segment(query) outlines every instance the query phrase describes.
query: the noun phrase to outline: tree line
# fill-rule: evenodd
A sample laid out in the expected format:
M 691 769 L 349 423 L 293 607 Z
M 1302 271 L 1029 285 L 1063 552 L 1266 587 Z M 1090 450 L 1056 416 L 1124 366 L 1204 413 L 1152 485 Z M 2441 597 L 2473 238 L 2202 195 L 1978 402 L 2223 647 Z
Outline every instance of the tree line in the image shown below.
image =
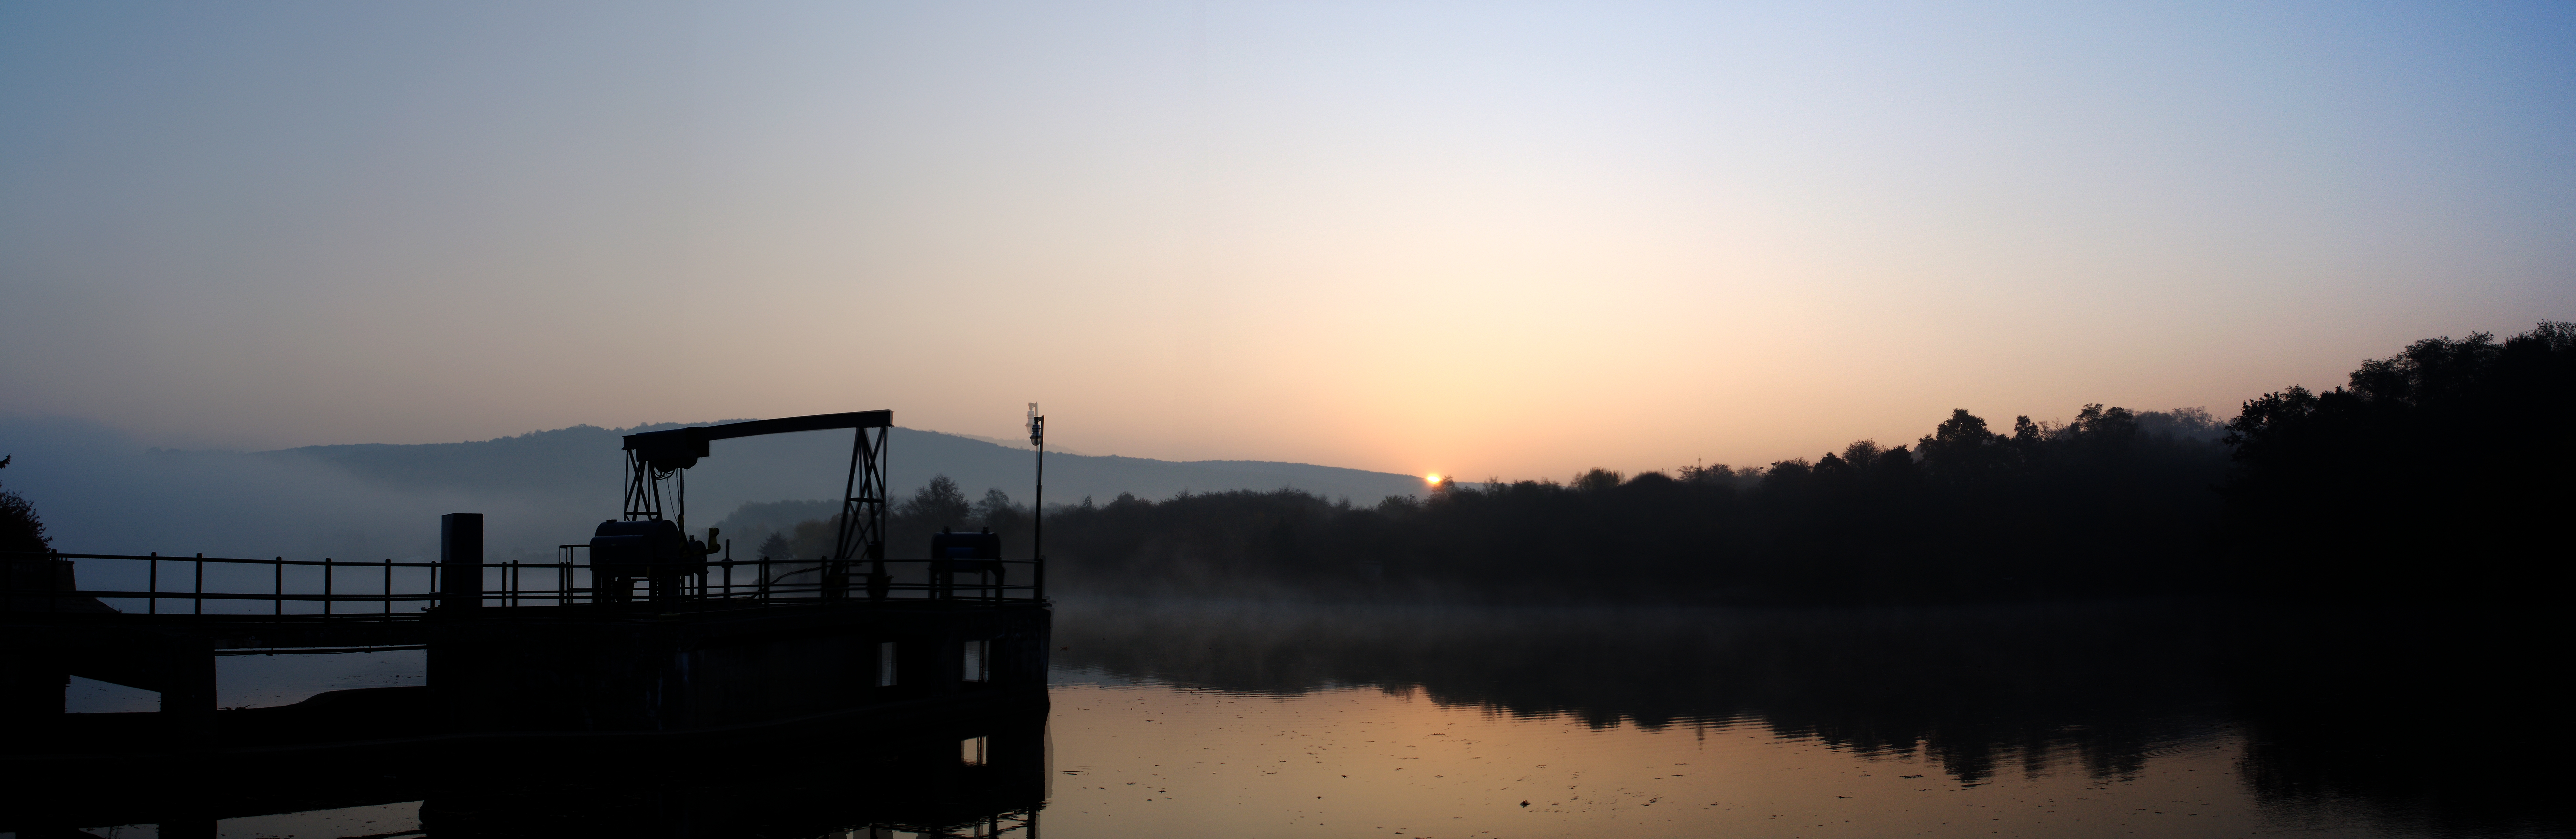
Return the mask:
M 1102 505 L 1086 503 L 1050 513 L 1048 553 L 1064 586 L 1129 593 L 1176 589 L 1246 595 L 1286 589 L 1321 595 L 1533 601 L 1671 601 L 1892 600 L 2011 597 L 2071 590 L 2165 590 L 2182 582 L 2172 569 L 2204 561 L 2197 549 L 2219 500 L 2208 490 L 2228 461 L 2219 426 L 2203 411 L 2145 412 L 2089 404 L 2065 425 L 2016 418 L 2011 434 L 1991 430 L 1985 419 L 1960 409 L 1911 446 L 1858 441 L 1838 451 L 1746 469 L 1720 465 L 1626 475 L 1596 468 L 1568 479 L 1435 484 L 1424 497 L 1394 496 L 1365 507 L 1291 491 L 1190 494 L 1155 503 L 1124 496 Z
M 1057 592 L 1590 602 L 1854 602 L 2243 591 L 2278 595 L 2532 598 L 2552 590 L 2568 557 L 2560 519 L 2576 500 L 2576 324 L 2545 321 L 2526 333 L 2418 340 L 2389 358 L 2368 360 L 2333 390 L 2289 387 L 2249 400 L 2225 423 L 2204 410 L 2141 411 L 2087 404 L 2062 424 L 2017 416 L 2008 428 L 1959 408 L 1909 445 L 1860 440 L 1838 451 L 1743 469 L 1722 464 L 1629 474 L 1595 468 L 1566 479 L 1439 483 L 1424 494 L 1356 504 L 1292 490 L 1185 493 L 1157 502 L 1126 494 L 1046 510 L 1050 586 Z M 1030 556 L 1036 513 L 997 488 L 974 498 L 943 475 L 890 511 L 889 556 L 919 555 L 939 528 L 994 528 L 1010 556 Z M 755 557 L 814 559 L 831 550 L 833 522 L 817 518 L 753 533 Z M 0 550 L 43 551 L 48 542 L 31 503 L 0 492 Z
M 1185 493 L 1158 502 L 1123 494 L 1103 504 L 1089 498 L 1046 513 L 1050 578 L 1058 592 L 1536 601 L 1871 600 L 2014 596 L 2106 588 L 2144 592 L 2183 589 L 2201 576 L 2221 497 L 2213 489 L 2229 463 L 2224 428 L 2204 410 L 2145 412 L 2088 404 L 2064 425 L 2017 417 L 2010 433 L 1992 431 L 1985 419 L 1960 409 L 1911 446 L 1858 441 L 1839 451 L 1748 468 L 1719 465 L 1635 474 L 1593 468 L 1568 479 L 1435 484 L 1423 497 L 1391 496 L 1366 506 L 1292 490 Z M 973 503 L 944 475 L 893 508 L 889 530 L 896 556 L 942 527 L 995 529 L 1013 556 L 1030 550 L 1031 513 L 997 488 Z M 829 550 L 833 525 L 815 519 L 764 542 L 761 555 L 811 557 Z
M 2395 356 L 2367 361 L 2341 386 L 2321 393 L 2294 386 L 2249 400 L 2225 422 L 2201 408 L 2143 412 L 2091 403 L 2062 424 L 2016 417 L 2008 428 L 1960 408 L 1908 445 L 1859 440 L 1839 451 L 1747 468 L 1719 465 L 1627 474 L 1596 468 L 1565 479 L 1447 483 L 1362 506 L 1291 490 L 1184 494 L 1157 502 L 1128 495 L 1052 508 L 1046 513 L 1051 585 L 1060 592 L 1603 602 L 1862 602 L 2238 592 L 2296 596 L 2527 596 L 2565 560 L 2554 517 L 2570 507 L 2576 409 L 2576 326 L 2546 322 L 2502 341 L 2487 333 L 2417 341 Z M 894 553 L 942 526 L 996 528 L 1017 555 L 1026 555 L 1030 512 L 997 489 L 972 502 L 944 477 L 895 509 Z

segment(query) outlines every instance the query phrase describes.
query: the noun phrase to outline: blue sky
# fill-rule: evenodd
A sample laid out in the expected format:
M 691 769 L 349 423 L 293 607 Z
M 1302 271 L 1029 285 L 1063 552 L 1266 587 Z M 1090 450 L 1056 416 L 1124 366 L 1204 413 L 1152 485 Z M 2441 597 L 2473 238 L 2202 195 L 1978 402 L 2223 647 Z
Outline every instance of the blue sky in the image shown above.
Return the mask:
M 2286 384 L 2322 385 L 2412 339 L 2576 317 L 2576 11 L 2561 4 L 975 4 L 16 4 L 0 12 L 0 413 L 97 419 L 158 445 L 240 447 L 478 439 L 542 428 L 894 408 L 905 425 L 1008 437 L 1026 401 L 1046 402 L 1063 443 L 1085 451 L 1178 459 L 1249 458 L 1507 478 L 1809 455 L 1857 438 L 1908 441 L 1957 406 L 1997 418 L 2066 416 L 2083 402 L 2217 410 Z

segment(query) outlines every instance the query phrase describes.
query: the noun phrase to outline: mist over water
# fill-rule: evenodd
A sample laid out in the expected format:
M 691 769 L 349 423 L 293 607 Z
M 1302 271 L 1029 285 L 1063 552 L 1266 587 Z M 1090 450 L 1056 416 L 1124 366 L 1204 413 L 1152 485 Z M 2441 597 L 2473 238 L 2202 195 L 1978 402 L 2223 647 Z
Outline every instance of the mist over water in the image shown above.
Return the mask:
M 85 419 L 0 416 L 0 452 L 15 455 L 5 485 L 30 499 L 60 551 L 106 553 L 415 561 L 436 558 L 439 514 L 476 511 L 487 515 L 487 549 L 494 558 L 552 561 L 555 545 L 587 540 L 598 521 L 616 517 L 625 466 L 619 436 L 671 424 L 612 429 L 583 426 L 484 441 L 445 444 L 322 446 L 259 452 L 150 449 L 127 433 Z M 1303 464 L 1239 461 L 1173 462 L 1124 457 L 1051 454 L 1049 504 L 1131 493 L 1151 498 L 1187 491 L 1292 488 L 1373 503 L 1388 495 L 1421 491 L 1417 477 Z M 834 511 L 847 475 L 850 439 L 846 433 L 809 432 L 721 442 L 687 477 L 688 521 L 694 529 L 720 524 L 747 504 L 797 501 Z M 978 495 L 999 488 L 1022 506 L 1033 501 L 1031 450 L 929 431 L 894 429 L 889 485 L 900 496 L 947 474 Z
M 0 837 L 1028 837 L 1245 836 L 2576 836 L 2565 765 L 2567 513 L 2576 506 L 2576 4 L 1542 4 L 182 3 L 0 3 L 0 666 Z M 909 427 L 735 437 L 628 505 L 624 481 L 694 457 L 625 459 L 622 434 L 881 408 Z M 1042 401 L 1055 416 L 1041 494 L 1030 447 Z M 601 522 L 633 514 L 645 532 L 586 546 Z M 434 563 L 448 530 L 483 566 Z
M 6 475 L 10 489 L 31 498 L 58 550 L 69 552 L 268 557 L 273 556 L 419 559 L 436 556 L 437 514 L 484 506 L 524 530 L 526 517 L 511 514 L 527 502 L 457 489 L 398 486 L 370 480 L 320 461 L 299 456 L 148 449 L 129 436 L 96 423 L 67 419 L 0 418 L 0 441 L 16 459 Z
M 2265 393 L 2224 425 L 2206 411 L 2138 412 L 2092 403 L 2063 425 L 2016 417 L 2009 432 L 1962 408 L 1909 446 L 1863 440 L 1810 461 L 1485 484 L 1449 484 L 1360 506 L 1295 489 L 1120 496 L 1045 510 L 1056 607 L 1050 638 L 1033 603 L 1007 604 L 1022 619 L 1016 706 L 957 701 L 987 674 L 986 641 L 946 634 L 930 684 L 954 715 L 824 747 L 718 749 L 711 756 L 755 769 L 595 797 L 579 782 L 498 793 L 415 776 L 342 791 L 303 830 L 362 811 L 457 835 L 540 835 L 550 825 L 720 800 L 661 832 L 809 836 L 856 829 L 986 837 L 1048 821 L 1051 835 L 1358 835 L 2143 835 L 2530 836 L 2576 831 L 2553 747 L 2570 735 L 2555 679 L 2569 653 L 2550 593 L 2566 458 L 2556 423 L 2576 385 L 2576 325 L 2550 321 L 2512 338 L 2428 339 L 2361 366 L 2345 389 Z M 373 550 L 369 528 L 390 505 L 584 500 L 610 429 L 580 428 L 453 446 L 324 448 L 250 454 L 141 451 L 77 422 L 38 429 L 29 459 L 55 464 L 10 487 L 68 503 L 59 537 L 97 537 L 114 511 L 145 522 L 119 538 L 142 540 L 192 525 L 237 540 L 315 533 Z M 245 728 L 430 697 L 415 657 L 335 653 L 275 659 L 231 649 L 213 687 Z M 900 557 L 947 527 L 988 527 L 1007 556 L 1035 553 L 1033 509 L 936 473 L 886 508 L 886 550 Z M 806 809 L 779 810 L 760 795 L 789 759 L 838 763 L 879 794 L 918 782 L 924 794 L 825 799 Z M 739 505 L 727 528 L 756 519 L 794 557 L 816 554 L 830 504 Z M 747 476 L 814 478 L 816 454 L 742 451 L 704 483 L 720 498 Z M 128 722 L 154 698 L 76 683 L 72 726 Z M 842 604 L 802 615 L 860 619 L 917 606 L 974 633 L 974 603 Z M 314 807 L 237 790 L 240 817 Z M 26 544 L 34 520 L 13 495 L 5 509 Z M 1044 695 L 1031 651 L 1053 646 Z M 709 616 L 758 622 L 771 603 Z M 112 505 L 89 503 L 147 483 L 155 490 Z M 112 616 L 44 613 L 67 626 Z M 85 587 L 134 587 L 92 572 Z M 426 624 L 476 619 L 433 611 Z
M 1261 786 L 1192 780 L 1205 819 L 1251 806 L 1254 821 L 1201 824 L 1228 833 L 1295 825 L 1284 834 L 1334 835 L 1326 813 L 1366 829 L 1401 821 L 1412 835 L 1567 835 L 1608 832 L 1861 836 L 1909 833 L 2186 836 L 2297 833 L 2361 836 L 2558 835 L 2576 825 L 2545 779 L 2552 757 L 2529 747 L 2565 725 L 2522 674 L 2562 652 L 2549 643 L 2461 652 L 2455 642 L 2519 628 L 2511 621 L 2407 610 L 2321 610 L 2173 601 L 1922 608 L 1652 609 L 1357 606 L 1073 600 L 1059 607 L 1056 737 L 1111 751 L 1098 766 L 1141 774 L 1158 759 L 1188 762 L 1200 746 L 1241 756 L 1260 742 L 1296 741 L 1270 760 L 1327 765 L 1313 784 L 1431 782 L 1351 811 L 1306 798 L 1297 809 L 1266 810 Z M 1514 822 L 1522 798 L 1548 816 Z M 1324 802 L 1363 791 L 1344 785 Z M 1456 829 L 1452 806 L 1475 828 Z
M 2202 601 L 1760 609 L 1443 606 L 1078 598 L 1058 602 L 1043 764 L 1011 769 L 1042 797 L 1045 835 L 1446 836 L 1722 835 L 1854 837 L 1904 835 L 2487 837 L 2567 835 L 2576 821 L 2556 787 L 2552 744 L 2567 731 L 2537 680 L 2564 651 L 2539 631 L 2544 617 L 2391 609 L 2317 609 Z M 259 707 L 290 703 L 324 690 L 416 683 L 419 659 L 399 654 L 227 659 L 224 697 Z M 576 811 L 540 800 L 482 824 L 517 836 Z M 255 819 L 284 833 L 380 812 L 373 806 Z M 840 824 L 901 826 L 896 808 L 850 803 L 819 814 Z M 953 771 L 955 748 L 895 758 L 886 771 L 926 775 Z M 429 806 L 391 803 L 398 826 L 457 817 L 436 795 Z M 902 826 L 925 835 L 984 835 L 968 824 Z M 2529 643 L 2463 647 L 2471 637 L 2524 637 Z M 727 783 L 787 783 L 744 768 Z M 739 813 L 698 826 L 748 829 Z

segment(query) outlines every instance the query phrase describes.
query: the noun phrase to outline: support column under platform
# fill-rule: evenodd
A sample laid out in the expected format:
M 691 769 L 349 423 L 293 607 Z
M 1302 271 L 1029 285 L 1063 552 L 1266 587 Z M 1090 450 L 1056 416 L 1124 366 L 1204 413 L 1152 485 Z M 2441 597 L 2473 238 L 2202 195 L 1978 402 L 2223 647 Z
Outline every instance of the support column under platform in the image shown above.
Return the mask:
M 1043 701 L 1052 610 L 1041 603 L 995 605 L 929 601 L 834 602 L 656 613 L 591 607 L 489 609 L 431 617 L 428 679 L 442 730 L 452 735 L 563 733 L 669 733 L 757 739 L 803 736 L 883 715 L 972 713 L 977 707 Z
M 0 789 L 0 832 L 51 835 L 73 829 L 156 822 L 163 837 L 215 836 L 220 819 L 420 801 L 419 827 L 442 837 L 538 837 L 604 835 L 649 839 L 721 836 L 867 836 L 893 830 L 941 835 L 1004 835 L 994 825 L 1035 825 L 1048 793 L 1047 712 L 1042 693 L 999 704 L 977 703 L 972 714 L 892 714 L 757 746 L 670 735 L 524 735 L 542 747 L 476 737 L 407 742 L 395 746 L 321 751 L 270 749 L 78 763 L 15 773 Z
M 0 683 L 13 729 L 0 754 L 81 748 L 159 751 L 205 747 L 212 742 L 217 699 L 214 652 L 219 642 L 213 634 L 187 627 L 157 626 L 140 621 L 114 622 L 118 616 L 79 615 L 57 620 L 31 620 L 0 624 Z M 159 693 L 159 714 L 65 714 L 65 688 L 71 675 Z M 122 724 L 78 725 L 113 716 Z

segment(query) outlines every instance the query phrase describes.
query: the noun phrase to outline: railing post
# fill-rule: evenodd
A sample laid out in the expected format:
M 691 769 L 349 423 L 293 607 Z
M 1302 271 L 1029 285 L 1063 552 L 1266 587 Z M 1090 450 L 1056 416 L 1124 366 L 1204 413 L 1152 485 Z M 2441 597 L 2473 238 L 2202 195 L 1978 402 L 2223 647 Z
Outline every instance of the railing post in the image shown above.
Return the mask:
M 202 615 L 203 597 L 203 554 L 198 552 L 195 556 L 193 593 L 198 596 L 192 598 L 193 604 L 192 614 Z
M 332 558 L 326 556 L 324 565 L 325 573 L 324 587 L 323 614 L 327 616 L 332 614 L 333 576 L 334 567 Z
M 272 562 L 274 575 L 273 598 L 273 614 L 282 616 L 282 577 L 283 565 L 282 556 L 275 556 Z
M 158 560 L 156 551 L 149 554 L 152 558 L 149 563 L 147 592 L 155 596 L 147 598 L 147 614 L 157 614 L 157 578 Z
M 443 514 L 441 521 L 441 587 L 443 592 L 439 607 L 450 610 L 478 609 L 482 604 L 483 582 L 484 515 L 476 513 Z
M 382 590 L 383 600 L 382 612 L 389 617 L 391 610 L 391 605 L 393 601 L 391 589 L 392 577 L 392 563 L 390 557 L 386 557 L 383 561 L 383 586 Z

